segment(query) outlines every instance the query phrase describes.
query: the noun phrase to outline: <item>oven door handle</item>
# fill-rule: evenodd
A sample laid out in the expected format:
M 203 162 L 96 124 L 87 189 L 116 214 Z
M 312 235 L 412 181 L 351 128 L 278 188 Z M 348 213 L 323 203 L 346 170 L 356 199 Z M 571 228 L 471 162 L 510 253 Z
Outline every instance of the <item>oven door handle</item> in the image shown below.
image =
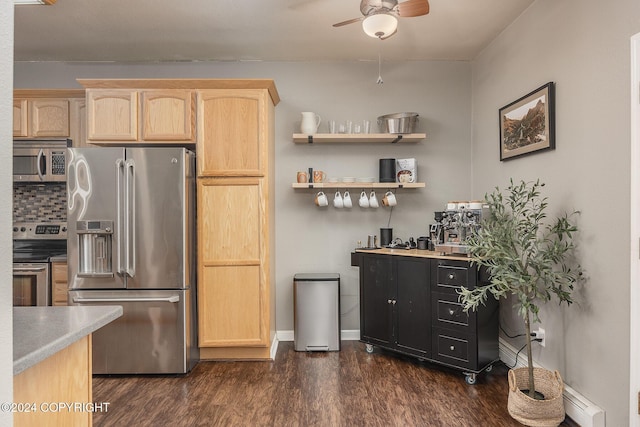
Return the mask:
M 13 272 L 34 272 L 45 271 L 46 269 L 46 267 L 14 267 L 13 270 Z
M 176 303 L 180 301 L 180 297 L 176 295 L 172 296 L 163 298 L 160 297 L 156 298 L 149 297 L 151 298 L 136 298 L 132 297 L 126 298 L 82 298 L 74 297 L 73 300 L 74 303 L 113 303 L 136 302 L 163 302 Z
M 36 165 L 38 175 L 41 181 L 44 181 L 44 173 L 41 167 L 42 159 L 44 155 L 44 150 L 40 149 L 37 156 Z

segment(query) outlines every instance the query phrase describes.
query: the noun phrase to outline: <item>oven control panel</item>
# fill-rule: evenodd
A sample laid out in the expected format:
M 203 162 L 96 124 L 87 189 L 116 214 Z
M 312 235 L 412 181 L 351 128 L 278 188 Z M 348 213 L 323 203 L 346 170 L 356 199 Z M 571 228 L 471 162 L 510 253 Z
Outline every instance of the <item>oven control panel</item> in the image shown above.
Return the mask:
M 67 226 L 66 222 L 34 223 L 36 222 L 15 222 L 13 225 L 13 240 L 38 239 L 44 239 L 48 240 L 57 239 L 67 239 Z

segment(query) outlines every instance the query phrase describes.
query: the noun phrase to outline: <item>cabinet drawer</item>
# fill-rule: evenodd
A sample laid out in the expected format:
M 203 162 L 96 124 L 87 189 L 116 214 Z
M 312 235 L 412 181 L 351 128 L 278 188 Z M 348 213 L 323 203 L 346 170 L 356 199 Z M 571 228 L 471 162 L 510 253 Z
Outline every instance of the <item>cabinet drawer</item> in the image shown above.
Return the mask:
M 462 368 L 477 369 L 477 346 L 475 337 L 469 334 L 457 333 L 453 331 L 434 328 L 432 356 L 436 360 L 449 365 Z
M 469 280 L 470 268 L 466 266 L 438 265 L 436 275 L 436 290 L 439 292 L 444 292 L 455 293 L 461 286 L 467 286 Z
M 432 318 L 433 326 L 447 328 L 452 328 L 468 332 L 470 324 L 474 323 L 475 317 L 474 312 L 465 314 L 463 304 L 459 303 L 456 296 L 445 294 L 432 293 Z

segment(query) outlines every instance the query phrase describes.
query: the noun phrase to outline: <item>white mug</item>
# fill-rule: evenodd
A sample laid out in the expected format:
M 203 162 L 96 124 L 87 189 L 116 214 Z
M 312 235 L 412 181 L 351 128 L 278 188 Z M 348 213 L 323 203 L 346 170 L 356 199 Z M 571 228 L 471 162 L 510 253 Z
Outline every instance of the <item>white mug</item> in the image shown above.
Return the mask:
M 312 112 L 302 112 L 301 131 L 303 134 L 312 135 L 316 133 L 319 126 L 321 122 L 321 117 Z
M 379 203 L 376 196 L 375 191 L 372 190 L 369 197 L 369 204 L 371 208 L 377 208 L 379 207 Z
M 387 191 L 384 196 L 382 200 L 382 204 L 385 206 L 389 206 L 392 207 L 397 205 L 397 201 L 396 197 L 393 193 L 392 191 Z
M 344 193 L 343 198 L 343 203 L 345 208 L 350 208 L 353 206 L 349 191 L 347 189 Z
M 328 206 L 328 200 L 325 194 L 321 191 L 319 192 L 318 192 L 314 200 L 314 201 L 316 205 L 321 207 Z
M 342 197 L 339 191 L 336 191 L 333 202 L 334 207 L 337 208 L 343 208 L 344 206 L 343 198 Z
M 359 200 L 359 206 L 363 208 L 368 208 L 370 204 L 366 194 L 365 191 L 362 191 Z

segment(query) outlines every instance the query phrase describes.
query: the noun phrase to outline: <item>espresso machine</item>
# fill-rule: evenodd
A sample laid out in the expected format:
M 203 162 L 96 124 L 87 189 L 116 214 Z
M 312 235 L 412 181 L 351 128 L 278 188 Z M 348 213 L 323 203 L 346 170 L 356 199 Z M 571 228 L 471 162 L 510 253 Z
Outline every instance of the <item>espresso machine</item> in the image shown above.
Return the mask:
M 430 236 L 434 246 L 434 250 L 443 254 L 459 254 L 468 255 L 469 251 L 466 243 L 467 239 L 477 232 L 481 225 L 481 220 L 489 214 L 488 205 L 481 202 L 448 202 L 446 211 L 436 212 L 434 218 L 436 222 L 430 226 Z

